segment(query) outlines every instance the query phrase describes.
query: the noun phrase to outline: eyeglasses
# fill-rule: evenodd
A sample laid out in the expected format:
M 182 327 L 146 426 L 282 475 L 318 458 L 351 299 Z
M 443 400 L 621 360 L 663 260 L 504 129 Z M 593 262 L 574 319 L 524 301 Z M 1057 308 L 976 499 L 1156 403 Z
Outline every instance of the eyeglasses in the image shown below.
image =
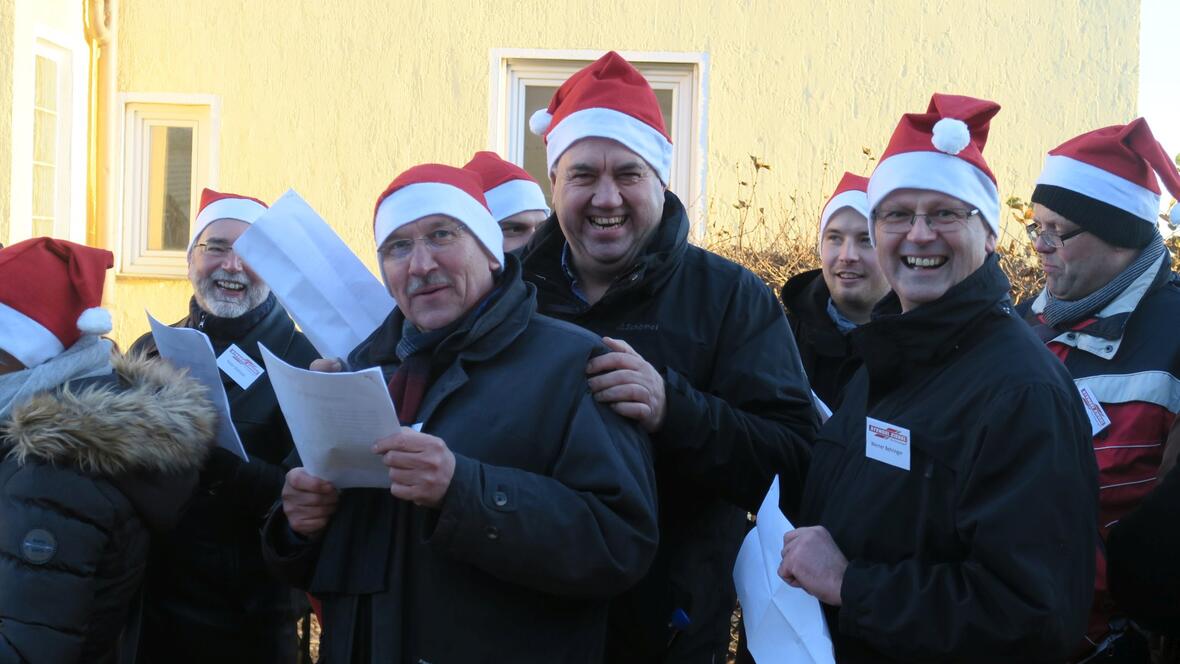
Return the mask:
M 874 222 L 882 231 L 892 234 L 905 234 L 909 232 L 919 218 L 924 220 L 929 229 L 942 233 L 957 232 L 965 221 L 980 212 L 978 209 L 954 208 L 937 209 L 931 213 L 921 214 L 903 210 L 896 210 L 874 211 L 873 216 Z
M 1062 234 L 1053 231 L 1041 230 L 1037 224 L 1029 224 L 1025 228 L 1027 234 L 1034 247 L 1039 239 L 1044 240 L 1045 244 L 1051 248 L 1059 249 L 1064 247 L 1064 241 L 1086 232 L 1082 227 L 1069 232 Z
M 217 243 L 199 243 L 194 246 L 201 249 L 203 254 L 208 257 L 217 260 L 221 260 L 234 252 L 232 245 Z
M 437 228 L 420 237 L 412 238 L 400 238 L 389 240 L 383 244 L 378 253 L 395 261 L 401 261 L 407 259 L 412 253 L 416 243 L 421 240 L 429 251 L 436 253 L 443 252 L 459 240 L 466 228 L 461 225 L 450 227 L 443 227 Z

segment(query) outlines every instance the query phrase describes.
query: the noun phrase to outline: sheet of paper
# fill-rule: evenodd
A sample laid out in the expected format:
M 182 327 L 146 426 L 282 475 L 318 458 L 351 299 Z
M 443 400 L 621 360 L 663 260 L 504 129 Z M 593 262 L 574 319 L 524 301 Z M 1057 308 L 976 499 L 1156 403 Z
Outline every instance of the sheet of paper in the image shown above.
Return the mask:
M 212 346 L 207 336 L 201 331 L 189 328 L 173 328 L 163 324 L 147 313 L 155 343 L 161 357 L 177 367 L 187 369 L 191 377 L 206 388 L 210 400 L 218 411 L 217 445 L 229 450 L 248 462 L 248 455 L 233 424 L 227 397 Z
M 306 471 L 312 475 L 331 482 L 338 489 L 359 487 L 389 488 L 388 469 L 370 448 L 378 439 L 391 435 L 399 428 L 398 418 L 381 371 L 375 367 L 356 372 L 321 373 L 297 368 L 284 362 L 260 344 L 266 369 Z
M 821 424 L 824 423 L 832 416 L 833 412 L 827 404 L 823 402 L 821 398 L 813 391 L 811 391 L 811 396 L 813 401 L 813 405 L 819 417 Z
M 269 286 L 300 328 L 323 357 L 343 358 L 380 325 L 396 305 L 383 284 L 371 273 L 318 214 L 293 190 L 289 190 L 244 232 L 234 244 L 234 250 Z
M 772 484 L 757 514 L 756 526 L 747 534 L 738 555 L 733 574 L 742 612 L 749 651 L 758 664 L 834 664 L 834 655 L 829 632 L 818 600 L 802 589 L 789 586 L 778 576 L 783 536 L 794 528 L 779 509 L 779 485 L 777 477 Z

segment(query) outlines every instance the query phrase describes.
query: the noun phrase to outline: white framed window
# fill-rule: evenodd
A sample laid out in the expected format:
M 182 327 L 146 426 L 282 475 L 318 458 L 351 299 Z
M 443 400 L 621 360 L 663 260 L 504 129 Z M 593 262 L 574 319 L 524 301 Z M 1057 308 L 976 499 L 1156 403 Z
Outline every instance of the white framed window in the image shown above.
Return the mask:
M 187 246 L 203 187 L 216 186 L 220 105 L 218 97 L 206 95 L 125 94 L 120 96 L 124 119 L 122 138 L 121 252 L 120 271 L 126 274 L 170 277 L 187 275 Z
M 508 160 L 521 166 L 538 180 L 548 199 L 551 195 L 543 140 L 528 130 L 528 119 L 532 113 L 547 106 L 554 92 L 571 75 L 602 55 L 603 51 L 526 49 L 493 49 L 490 54 L 489 147 Z M 688 210 L 695 237 L 703 237 L 705 198 L 708 57 L 702 53 L 620 52 L 641 71 L 656 93 L 674 149 L 669 189 L 680 197 Z
M 86 240 L 86 116 L 87 48 L 81 40 L 38 24 L 33 27 L 24 45 L 17 48 L 14 55 L 13 107 L 22 110 L 13 114 L 12 141 L 13 168 L 12 179 L 11 242 L 35 236 L 49 236 L 81 242 Z

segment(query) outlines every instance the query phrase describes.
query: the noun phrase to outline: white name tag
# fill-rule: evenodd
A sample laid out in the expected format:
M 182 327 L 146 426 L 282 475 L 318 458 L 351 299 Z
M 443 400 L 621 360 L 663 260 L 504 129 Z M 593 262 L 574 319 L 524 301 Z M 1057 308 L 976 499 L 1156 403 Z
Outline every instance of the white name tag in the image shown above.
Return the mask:
M 909 430 L 874 418 L 866 418 L 866 456 L 895 467 L 909 471 L 911 458 L 910 444 L 911 438 Z
M 1097 434 L 1111 424 L 1111 421 L 1105 412 L 1095 394 L 1087 387 L 1079 387 L 1079 391 L 1084 405 L 1086 413 L 1091 425 L 1093 435 Z
M 235 344 L 231 344 L 221 355 L 217 360 L 218 367 L 243 389 L 247 389 L 256 379 L 264 373 L 264 369 L 247 354 Z

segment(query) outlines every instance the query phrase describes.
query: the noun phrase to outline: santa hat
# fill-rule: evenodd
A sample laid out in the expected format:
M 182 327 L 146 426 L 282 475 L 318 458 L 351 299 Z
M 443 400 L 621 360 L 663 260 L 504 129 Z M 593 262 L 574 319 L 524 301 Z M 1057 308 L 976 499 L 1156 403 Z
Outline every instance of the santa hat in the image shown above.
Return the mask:
M 867 194 L 868 178 L 851 173 L 845 172 L 832 196 L 825 205 L 821 214 L 819 230 L 819 242 L 821 246 L 824 231 L 830 220 L 836 213 L 846 208 L 851 208 L 867 220 L 870 215 Z
M 596 137 L 615 140 L 640 156 L 652 167 L 665 185 L 669 182 L 672 159 L 672 146 L 656 96 L 648 82 L 637 69 L 612 50 L 573 75 L 559 87 L 546 109 L 539 110 L 530 117 L 529 125 L 533 133 L 545 137 L 548 169 L 552 173 L 560 156 L 572 145 L 583 138 Z
M 1175 164 L 1155 138 L 1145 120 L 1139 118 L 1126 125 L 1114 125 L 1080 135 L 1050 151 L 1033 193 L 1032 201 L 1043 205 L 1111 244 L 1131 248 L 1143 248 L 1157 232 L 1161 193 L 1156 178 L 1157 173 L 1172 197 L 1180 198 L 1180 177 Z M 1180 224 L 1180 206 L 1174 206 L 1169 217 L 1172 224 Z
M 894 191 L 900 189 L 931 190 L 953 196 L 978 209 L 994 234 L 999 235 L 1000 206 L 996 178 L 985 162 L 982 153 L 988 135 L 990 121 L 1001 108 L 995 102 L 964 96 L 935 93 L 931 99 L 926 113 L 911 113 L 903 115 L 893 134 L 889 144 L 870 178 L 867 193 L 870 210 L 875 210 L 881 201 Z M 870 215 L 869 220 L 871 237 L 873 221 Z
M 100 307 L 105 273 L 113 264 L 112 252 L 41 236 L 0 249 L 0 348 L 12 355 L 27 367 L 34 367 L 54 357 L 73 345 L 83 335 L 100 335 L 111 332 L 112 324 L 110 313 Z
M 535 180 L 522 168 L 501 158 L 494 152 L 479 151 L 463 168 L 480 176 L 485 199 L 494 219 L 499 222 L 518 213 L 534 210 L 543 211 L 547 217 L 551 213 L 541 188 Z
M 202 192 L 200 208 L 194 224 L 193 232 L 188 249 L 190 252 L 207 226 L 216 221 L 223 219 L 236 219 L 251 224 L 267 211 L 268 206 L 263 202 L 255 198 L 229 193 L 221 193 L 205 187 Z
M 476 174 L 467 170 L 439 164 L 424 164 L 410 168 L 395 178 L 377 200 L 374 215 L 374 235 L 378 247 L 395 230 L 429 215 L 443 215 L 453 218 L 466 226 L 483 246 L 500 264 L 504 264 L 502 231 L 492 216 L 483 193 L 483 183 Z

